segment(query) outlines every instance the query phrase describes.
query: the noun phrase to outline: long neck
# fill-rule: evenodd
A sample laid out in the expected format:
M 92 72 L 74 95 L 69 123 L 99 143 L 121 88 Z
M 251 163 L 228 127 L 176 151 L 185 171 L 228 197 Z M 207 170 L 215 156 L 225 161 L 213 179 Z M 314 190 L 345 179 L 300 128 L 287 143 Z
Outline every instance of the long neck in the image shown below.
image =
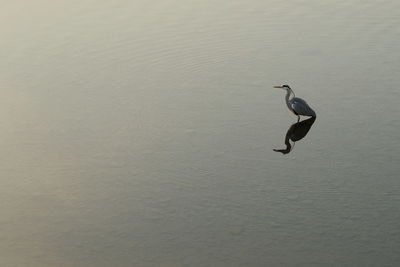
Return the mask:
M 283 154 L 287 154 L 291 151 L 292 147 L 289 141 L 287 140 L 285 140 L 286 148 L 287 149 L 272 149 L 276 152 L 281 152 Z
M 289 99 L 292 92 L 294 96 L 294 94 L 293 91 L 289 88 L 285 90 L 287 90 L 287 92 L 285 97 L 286 103 L 289 109 L 291 109 L 291 107 L 289 103 Z

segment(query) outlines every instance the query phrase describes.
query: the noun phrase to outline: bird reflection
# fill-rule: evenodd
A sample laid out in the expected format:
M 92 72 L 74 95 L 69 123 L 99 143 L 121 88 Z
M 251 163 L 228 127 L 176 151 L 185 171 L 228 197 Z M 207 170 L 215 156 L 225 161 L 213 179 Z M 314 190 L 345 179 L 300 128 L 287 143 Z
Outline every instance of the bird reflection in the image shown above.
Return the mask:
M 280 152 L 284 154 L 288 154 L 293 149 L 294 145 L 293 143 L 293 148 L 291 144 L 290 145 L 290 140 L 295 143 L 296 141 L 300 140 L 306 136 L 316 119 L 315 117 L 311 117 L 310 119 L 304 120 L 291 125 L 286 134 L 285 139 L 286 149 L 272 149 L 276 152 Z

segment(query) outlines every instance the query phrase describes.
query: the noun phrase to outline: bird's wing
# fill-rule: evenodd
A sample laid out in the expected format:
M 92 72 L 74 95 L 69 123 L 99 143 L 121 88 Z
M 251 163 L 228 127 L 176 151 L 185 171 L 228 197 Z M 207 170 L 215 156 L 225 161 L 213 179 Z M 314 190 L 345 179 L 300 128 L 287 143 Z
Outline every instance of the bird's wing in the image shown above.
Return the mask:
M 316 116 L 316 115 L 313 109 L 307 104 L 305 100 L 296 97 L 290 100 L 290 104 L 293 110 L 299 115 L 312 116 Z

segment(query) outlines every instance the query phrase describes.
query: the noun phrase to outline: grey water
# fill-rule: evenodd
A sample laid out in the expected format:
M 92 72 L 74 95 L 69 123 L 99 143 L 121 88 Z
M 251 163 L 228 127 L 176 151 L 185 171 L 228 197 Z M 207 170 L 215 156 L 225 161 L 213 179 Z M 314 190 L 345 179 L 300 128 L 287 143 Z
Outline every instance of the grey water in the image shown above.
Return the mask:
M 400 266 L 400 139 L 400 90 L 400 1 L 328 0 L 183 1 L 179 0 L 155 1 L 92 0 L 78 1 L 3 1 L 0 5 L 0 160 L 0 265 L 5 267 L 36 266 L 123 267 L 238 266 Z M 304 98 L 317 113 L 317 118 L 305 132 L 298 132 L 297 117 L 288 111 L 284 100 L 285 92 L 271 86 L 289 84 L 298 97 Z M 286 149 L 286 140 L 292 145 L 289 153 L 278 153 L 273 150 Z

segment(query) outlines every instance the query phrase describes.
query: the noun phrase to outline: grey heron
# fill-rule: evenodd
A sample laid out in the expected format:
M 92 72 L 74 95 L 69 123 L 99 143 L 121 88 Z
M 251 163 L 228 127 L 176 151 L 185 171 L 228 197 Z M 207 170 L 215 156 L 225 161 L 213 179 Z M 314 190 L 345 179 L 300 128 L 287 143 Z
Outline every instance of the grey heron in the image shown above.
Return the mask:
M 288 109 L 294 113 L 298 118 L 298 123 L 300 120 L 300 115 L 305 116 L 316 117 L 316 113 L 315 112 L 306 102 L 306 101 L 300 98 L 295 97 L 295 95 L 293 91 L 289 86 L 290 85 L 283 85 L 281 86 L 272 86 L 275 88 L 281 88 L 286 90 L 287 92 L 285 98 Z M 293 94 L 293 98 L 290 98 L 291 94 Z

